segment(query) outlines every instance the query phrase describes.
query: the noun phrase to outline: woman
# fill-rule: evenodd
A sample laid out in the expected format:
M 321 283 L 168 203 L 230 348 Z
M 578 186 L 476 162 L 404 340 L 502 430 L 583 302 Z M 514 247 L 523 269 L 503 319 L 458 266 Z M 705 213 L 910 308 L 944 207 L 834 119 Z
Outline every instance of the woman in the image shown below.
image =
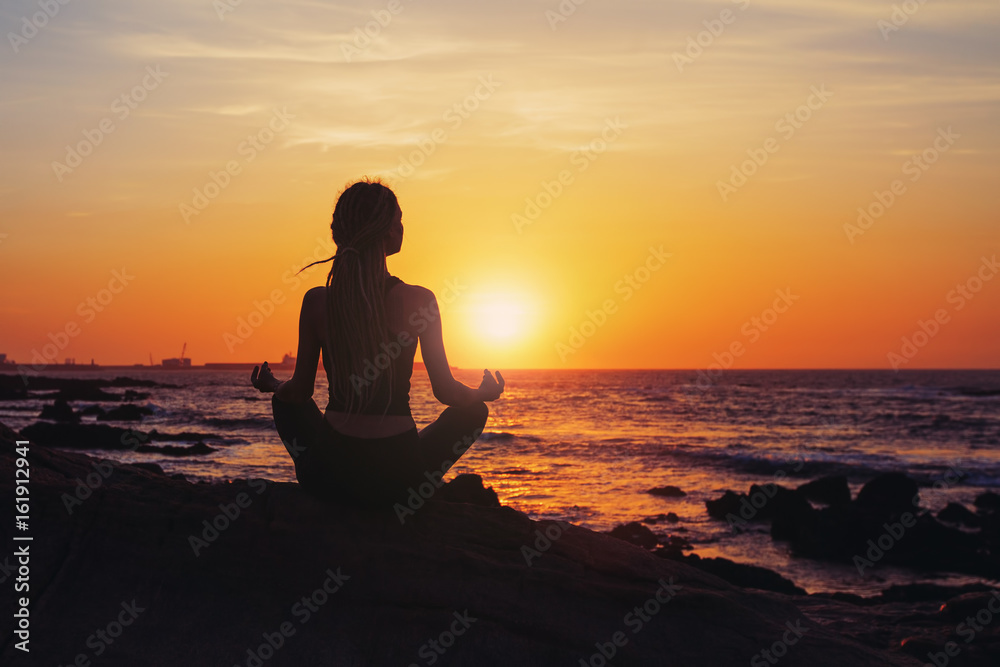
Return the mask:
M 496 400 L 504 390 L 504 379 L 498 371 L 495 378 L 485 369 L 481 385 L 475 390 L 454 379 L 446 357 L 437 302 L 431 290 L 404 283 L 387 272 L 386 257 L 400 251 L 403 235 L 402 214 L 393 191 L 379 182 L 366 180 L 352 184 L 339 196 L 330 226 L 337 249 L 326 286 L 311 289 L 304 295 L 300 317 L 297 359 L 292 379 L 282 382 L 274 377 L 266 362 L 252 371 L 251 383 L 262 392 L 274 392 L 272 403 L 275 426 L 294 462 L 298 481 L 309 492 L 337 499 L 374 505 L 403 501 L 409 490 L 429 480 L 436 482 L 482 433 L 489 412 L 484 402 Z M 409 407 L 409 383 L 418 342 L 435 397 L 447 407 L 435 421 L 418 432 Z M 329 404 L 322 414 L 312 398 L 320 350 L 330 386 Z

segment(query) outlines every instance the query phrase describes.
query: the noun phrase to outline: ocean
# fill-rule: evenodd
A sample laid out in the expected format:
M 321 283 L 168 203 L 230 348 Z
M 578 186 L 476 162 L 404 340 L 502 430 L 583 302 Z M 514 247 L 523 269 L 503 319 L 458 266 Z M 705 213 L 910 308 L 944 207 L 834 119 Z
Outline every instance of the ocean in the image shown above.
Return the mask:
M 913 572 L 900 568 L 881 568 L 862 577 L 852 565 L 822 563 L 792 556 L 786 544 L 771 541 L 766 522 L 742 533 L 708 516 L 704 503 L 729 489 L 744 493 L 750 484 L 776 481 L 790 487 L 824 475 L 847 474 L 853 493 L 878 472 L 901 471 L 928 485 L 958 470 L 963 480 L 955 486 L 921 488 L 922 506 L 937 511 L 953 500 L 970 506 L 977 494 L 1000 487 L 1000 371 L 726 371 L 717 378 L 693 371 L 621 370 L 503 370 L 508 385 L 503 398 L 493 403 L 485 434 L 449 473 L 478 472 L 503 502 L 535 518 L 559 519 L 600 531 L 661 513 L 676 512 L 680 522 L 651 526 L 655 531 L 687 538 L 701 556 L 722 556 L 776 570 L 810 592 L 839 591 L 871 595 L 892 584 L 926 582 L 962 584 L 977 581 L 974 577 Z M 131 452 L 95 451 L 87 453 L 128 462 L 149 461 L 195 481 L 256 477 L 293 482 L 295 470 L 270 421 L 270 398 L 251 388 L 248 371 L 158 371 L 138 370 L 59 373 L 58 377 L 111 378 L 122 376 L 173 384 L 179 388 L 152 388 L 150 398 L 140 402 L 155 412 L 136 427 L 144 431 L 213 433 L 223 439 L 209 455 L 182 458 Z M 444 407 L 434 400 L 424 371 L 414 370 L 410 403 L 419 428 L 434 419 Z M 45 400 L 0 402 L 0 420 L 16 430 L 35 422 Z M 656 497 L 645 491 L 665 485 L 678 486 L 688 494 L 680 498 Z M 455 372 L 464 383 L 477 386 L 481 370 Z M 315 398 L 325 408 L 326 382 L 319 374 Z

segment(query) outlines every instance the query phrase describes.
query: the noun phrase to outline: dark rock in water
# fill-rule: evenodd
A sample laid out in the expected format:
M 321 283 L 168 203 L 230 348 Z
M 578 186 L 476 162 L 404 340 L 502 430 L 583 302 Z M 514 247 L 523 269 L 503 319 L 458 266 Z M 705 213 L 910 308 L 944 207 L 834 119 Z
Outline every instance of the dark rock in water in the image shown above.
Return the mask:
M 129 402 L 139 400 L 145 400 L 149 398 L 150 394 L 147 392 L 138 392 L 134 390 L 130 389 L 126 389 L 123 396 L 121 400 L 125 402 Z
M 785 539 L 785 525 L 798 520 L 812 511 L 812 507 L 804 495 L 795 490 L 788 489 L 778 484 L 769 483 L 762 485 L 751 485 L 748 494 L 737 494 L 728 490 L 718 499 L 706 501 L 706 505 L 709 515 L 714 518 L 727 521 L 735 528 L 739 528 L 748 522 L 772 520 L 772 533 L 776 539 Z
M 770 483 L 762 485 L 751 485 L 748 496 L 751 505 L 761 517 L 766 519 L 781 516 L 795 515 L 809 512 L 812 508 L 805 496 L 796 491 L 777 484 Z
M 744 495 L 736 493 L 730 490 L 726 490 L 724 494 L 715 500 L 707 500 L 705 504 L 709 515 L 713 518 L 724 520 L 731 514 L 737 515 L 740 508 L 741 500 L 746 498 Z
M 797 555 L 853 563 L 862 576 L 883 565 L 904 566 L 927 572 L 948 571 L 987 577 L 1000 577 L 1000 562 L 980 534 L 972 534 L 942 524 L 928 513 L 906 513 L 887 517 L 879 512 L 870 512 L 855 503 L 846 508 L 831 507 L 815 511 L 798 524 L 786 527 L 793 552 Z
M 655 496 L 673 498 L 686 496 L 688 494 L 676 486 L 672 486 L 669 485 L 650 489 L 646 492 Z
M 104 414 L 98 416 L 98 420 L 103 421 L 141 421 L 144 416 L 148 416 L 153 414 L 153 410 L 143 406 L 138 406 L 131 404 L 125 404 L 107 410 Z
M 675 512 L 671 512 L 664 514 L 662 513 L 655 516 L 643 518 L 642 523 L 654 525 L 662 522 L 675 523 L 680 521 L 679 517 Z
M 897 514 L 908 511 L 912 511 L 919 504 L 918 497 L 919 490 L 916 482 L 902 473 L 886 473 L 878 476 L 866 483 L 859 492 L 857 502 L 861 507 L 887 515 Z
M 152 429 L 147 435 L 150 440 L 159 441 L 185 441 L 216 440 L 222 440 L 219 436 L 208 433 L 191 432 L 171 433 L 160 433 L 157 429 Z M 133 431 L 133 433 L 139 433 L 139 431 Z
M 934 584 L 927 583 L 921 584 L 892 585 L 874 598 L 865 598 L 867 604 L 877 604 L 889 602 L 942 602 L 971 593 L 991 592 L 992 588 L 984 584 L 969 584 L 961 586 L 945 586 Z
M 94 458 L 31 444 L 31 507 L 32 511 L 31 576 L 44 590 L 31 605 L 31 664 L 67 664 L 78 654 L 94 657 L 85 639 L 117 619 L 123 604 L 139 608 L 138 618 L 102 647 L 99 664 L 153 667 L 184 665 L 384 665 L 427 664 L 430 640 L 436 641 L 463 615 L 475 620 L 450 645 L 438 664 L 543 666 L 594 662 L 595 642 L 608 643 L 618 631 L 630 640 L 615 650 L 614 665 L 744 665 L 788 631 L 787 623 L 799 623 L 804 633 L 780 665 L 905 667 L 922 664 L 898 652 L 899 611 L 857 607 L 822 599 L 743 590 L 684 563 L 659 558 L 634 545 L 570 525 L 528 564 L 522 551 L 545 526 L 510 508 L 439 502 L 434 495 L 403 524 L 392 511 L 361 510 L 320 502 L 303 493 L 297 484 L 257 480 L 193 484 L 123 464 L 96 491 L 68 514 L 61 498 L 76 491 L 77 481 L 94 472 Z M 13 434 L 0 426 L 0 470 L 14 469 Z M 633 642 L 633 626 L 622 621 L 634 608 L 657 608 Z M 255 654 L 281 627 L 291 631 L 269 660 Z M 8 640 L 0 650 L 0 664 L 24 665 L 22 653 Z M 14 475 L 0 475 L 0 497 L 14 497 Z M 0 615 L 13 618 L 15 595 L 0 596 Z M 239 497 L 245 500 L 236 518 L 218 522 L 224 505 L 231 513 Z M 206 523 L 226 526 L 205 539 Z M 305 616 L 304 595 L 316 610 Z
M 937 518 L 944 522 L 972 527 L 979 527 L 982 523 L 981 518 L 963 505 L 958 503 L 951 502 L 937 514 Z
M 805 595 L 806 591 L 790 580 L 773 571 L 766 568 L 740 563 L 724 558 L 703 558 L 696 554 L 683 555 L 676 550 L 661 548 L 653 552 L 657 555 L 668 559 L 682 562 L 719 577 L 732 584 L 748 588 L 771 591 L 788 595 Z
M 457 476 L 442 486 L 435 496 L 441 500 L 448 502 L 471 504 L 484 507 L 501 507 L 499 499 L 492 487 L 484 487 L 482 477 L 477 474 L 471 474 L 465 473 Z
M 73 409 L 65 399 L 61 398 L 57 398 L 52 405 L 48 405 L 44 406 L 39 416 L 42 419 L 47 419 L 60 422 L 80 422 L 80 414 L 75 413 Z
M 1000 494 L 993 492 L 986 492 L 976 497 L 974 504 L 977 508 L 984 510 L 993 511 L 1000 509 Z
M 653 549 L 658 545 L 660 540 L 651 530 L 641 523 L 635 522 L 629 522 L 631 523 L 618 525 L 608 533 L 611 536 L 646 549 Z
M 24 400 L 29 398 L 28 389 L 19 375 L 7 374 L 0 374 L 0 400 L 7 401 Z
M 846 476 L 842 475 L 822 477 L 799 486 L 796 490 L 809 500 L 826 505 L 845 505 L 851 501 L 851 495 Z
M 187 446 L 169 445 L 158 446 L 152 445 L 141 445 L 135 451 L 145 453 L 155 453 L 167 456 L 194 456 L 207 454 L 216 451 L 216 448 L 211 447 L 201 442 Z
M 129 449 L 137 442 L 133 439 L 138 432 L 100 424 L 78 424 L 38 422 L 22 429 L 22 435 L 37 444 L 48 446 L 87 449 Z
M 116 450 L 133 449 L 141 444 L 153 441 L 184 441 L 221 440 L 216 435 L 199 433 L 184 433 L 172 434 L 160 433 L 154 429 L 148 433 L 135 429 L 126 429 L 103 424 L 81 424 L 38 422 L 22 429 L 22 434 L 36 443 L 47 446 L 62 448 L 91 449 L 109 449 Z
M 104 414 L 105 412 L 104 408 L 100 406 L 95 404 L 82 409 L 77 413 L 83 416 L 92 416 L 94 415 L 99 416 Z
M 165 475 L 165 473 L 161 466 L 155 463 L 149 462 L 137 462 L 130 465 L 140 469 L 149 471 L 159 475 Z

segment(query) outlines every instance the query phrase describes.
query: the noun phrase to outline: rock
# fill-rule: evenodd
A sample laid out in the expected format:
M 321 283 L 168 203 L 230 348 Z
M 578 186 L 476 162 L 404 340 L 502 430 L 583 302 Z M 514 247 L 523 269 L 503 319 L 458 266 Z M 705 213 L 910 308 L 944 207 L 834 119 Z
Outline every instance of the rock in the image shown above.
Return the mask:
M 809 500 L 826 505 L 845 505 L 851 501 L 851 495 L 846 476 L 842 475 L 822 477 L 799 486 L 796 490 Z
M 993 511 L 1000 509 L 1000 494 L 993 492 L 986 492 L 976 497 L 974 504 L 976 507 L 982 510 Z
M 98 421 L 141 421 L 144 416 L 148 416 L 154 414 L 152 409 L 142 406 L 137 406 L 133 404 L 124 404 L 107 410 L 104 414 L 98 416 Z
M 751 521 L 772 521 L 772 536 L 776 539 L 787 539 L 788 525 L 796 522 L 814 510 L 806 498 L 798 492 L 773 483 L 761 485 L 751 485 L 748 494 L 737 494 L 728 490 L 718 499 L 705 501 L 710 517 L 728 521 L 736 529 Z
M 491 487 L 484 487 L 481 475 L 467 473 L 458 475 L 443 486 L 437 493 L 436 497 L 447 502 L 466 503 L 483 507 L 501 507 L 498 496 Z
M 65 399 L 61 398 L 57 398 L 52 405 L 44 406 L 38 418 L 62 422 L 80 422 L 80 414 L 75 413 L 73 409 Z
M 22 435 L 37 444 L 47 446 L 89 449 L 130 449 L 130 433 L 135 433 L 128 430 L 101 424 L 78 424 L 38 422 L 22 429 Z
M 193 456 L 204 455 L 216 451 L 216 448 L 211 447 L 202 442 L 199 442 L 188 446 L 166 445 L 162 446 L 150 445 L 141 445 L 134 450 L 141 453 L 155 453 L 160 455 L 180 457 L 183 456 Z
M 38 422 L 22 429 L 22 434 L 35 443 L 52 447 L 86 449 L 104 449 L 117 450 L 134 449 L 141 443 L 152 441 L 188 441 L 221 440 L 221 438 L 211 434 L 190 432 L 172 434 L 160 433 L 154 429 L 148 433 L 135 429 L 126 429 L 103 424 L 79 424 Z
M 94 404 L 80 410 L 79 413 L 82 416 L 99 416 L 104 414 L 105 412 L 104 408 L 98 405 Z
M 713 518 L 725 521 L 730 514 L 737 515 L 739 511 L 741 500 L 746 497 L 741 494 L 737 494 L 730 490 L 726 490 L 724 494 L 715 500 L 707 500 L 705 504 L 709 515 Z
M 665 664 L 702 665 L 744 664 L 780 639 L 791 621 L 807 630 L 782 664 L 827 667 L 850 665 L 920 666 L 921 662 L 902 655 L 890 640 L 872 646 L 871 632 L 913 632 L 897 627 L 899 614 L 811 598 L 740 589 L 711 574 L 583 528 L 568 525 L 529 566 L 522 552 L 545 525 L 509 508 L 442 502 L 433 497 L 403 523 L 392 511 L 359 510 L 320 502 L 301 492 L 297 484 L 236 480 L 226 484 L 190 483 L 129 466 L 117 466 L 94 493 L 67 514 L 61 496 L 75 492 L 77 481 L 94 471 L 94 459 L 77 453 L 31 444 L 31 583 L 31 660 L 31 664 L 69 664 L 78 654 L 95 657 L 87 638 L 117 620 L 125 605 L 133 608 L 138 617 L 103 647 L 100 664 L 154 667 L 184 665 L 373 665 L 426 664 L 425 655 L 437 655 L 428 644 L 456 626 L 441 664 L 533 666 L 587 663 L 619 631 L 630 640 L 616 649 L 615 665 Z M 0 427 L 0 471 L 14 469 L 12 434 Z M 283 627 L 291 631 L 271 658 L 262 660 L 254 653 Z M 0 664 L 23 664 L 10 636 L 0 651 Z M 12 618 L 16 596 L 0 596 L 0 615 Z M 0 496 L 13 498 L 13 475 L 0 475 Z M 635 634 L 635 607 L 655 608 Z M 10 522 L 0 524 L 0 535 L 10 544 Z M 457 616 L 473 619 L 455 626 Z
M 982 523 L 981 518 L 963 505 L 958 503 L 951 502 L 937 514 L 937 518 L 944 522 L 972 527 L 979 527 Z
M 732 584 L 743 587 L 777 592 L 789 595 L 805 595 L 806 591 L 790 580 L 771 570 L 761 567 L 740 563 L 724 558 L 702 558 L 696 554 L 683 555 L 675 550 L 663 548 L 653 552 L 662 557 L 680 561 L 721 578 Z
M 857 498 L 857 503 L 862 507 L 870 511 L 875 511 L 887 516 L 913 510 L 919 503 L 918 498 L 918 487 L 915 481 L 901 473 L 884 473 L 867 482 L 860 491 Z
M 686 493 L 678 487 L 667 485 L 669 486 L 658 487 L 647 490 L 647 493 L 655 496 L 671 498 L 683 497 L 687 495 Z
M 126 389 L 123 395 L 121 400 L 125 402 L 129 402 L 139 400 L 145 400 L 149 398 L 150 394 L 147 392 L 138 392 L 134 390 L 130 389 Z
M 618 525 L 608 533 L 611 536 L 641 547 L 645 549 L 653 549 L 658 545 L 660 540 L 651 530 L 641 523 L 635 522 L 629 522 L 631 523 Z
M 654 525 L 662 522 L 675 523 L 680 521 L 679 517 L 675 512 L 670 512 L 665 514 L 661 513 L 655 516 L 647 517 L 642 519 L 642 523 Z
M 155 463 L 149 462 L 139 462 L 131 464 L 131 465 L 137 468 L 149 471 L 159 475 L 165 475 L 165 473 L 161 466 Z

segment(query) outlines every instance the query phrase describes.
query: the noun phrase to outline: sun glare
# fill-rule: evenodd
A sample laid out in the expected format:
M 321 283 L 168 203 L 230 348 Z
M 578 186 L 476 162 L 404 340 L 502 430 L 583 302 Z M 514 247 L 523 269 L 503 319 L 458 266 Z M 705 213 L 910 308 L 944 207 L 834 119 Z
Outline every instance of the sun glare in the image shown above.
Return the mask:
M 523 300 L 509 294 L 502 294 L 492 293 L 480 295 L 470 310 L 473 318 L 472 324 L 475 331 L 495 342 L 511 342 L 525 338 L 530 325 L 527 306 Z

